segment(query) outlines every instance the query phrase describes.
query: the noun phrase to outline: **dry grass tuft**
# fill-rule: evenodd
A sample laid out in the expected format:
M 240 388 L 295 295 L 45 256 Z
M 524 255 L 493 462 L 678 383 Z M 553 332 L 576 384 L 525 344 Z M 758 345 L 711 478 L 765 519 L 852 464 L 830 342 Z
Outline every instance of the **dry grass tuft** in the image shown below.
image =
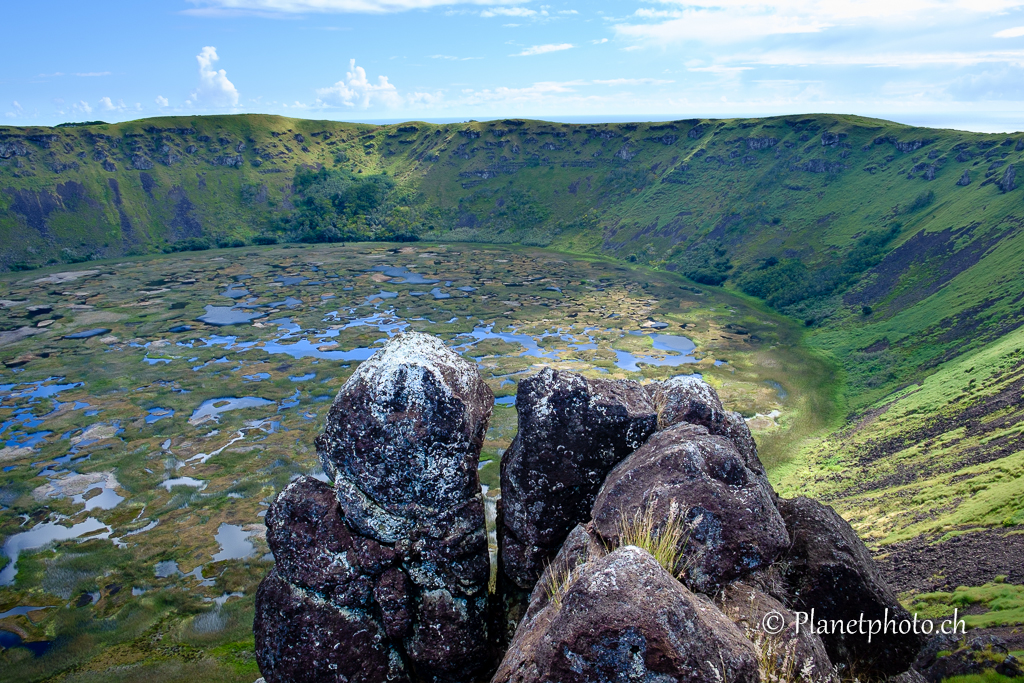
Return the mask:
M 677 502 L 672 500 L 667 520 L 660 527 L 655 519 L 653 505 L 649 505 L 639 510 L 630 518 L 624 514 L 620 521 L 617 547 L 632 545 L 641 548 L 651 554 L 665 570 L 677 578 L 681 578 L 685 572 L 684 552 L 688 543 L 689 531 L 679 512 Z

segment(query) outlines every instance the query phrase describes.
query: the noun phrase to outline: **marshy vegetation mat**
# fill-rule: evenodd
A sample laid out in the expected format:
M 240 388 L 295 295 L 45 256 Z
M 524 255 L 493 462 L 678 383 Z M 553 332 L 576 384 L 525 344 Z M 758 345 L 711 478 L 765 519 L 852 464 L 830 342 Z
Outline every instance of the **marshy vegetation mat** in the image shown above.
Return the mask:
M 124 680 L 255 680 L 251 628 L 255 587 L 271 567 L 262 516 L 278 492 L 299 474 L 321 474 L 313 446 L 334 396 L 358 363 L 403 329 L 431 332 L 476 364 L 497 398 L 479 473 L 489 496 L 497 492 L 499 459 L 517 430 L 514 397 L 518 381 L 548 366 L 600 377 L 647 380 L 697 372 L 714 385 L 729 407 L 747 416 L 769 462 L 784 463 L 789 446 L 826 427 L 830 367 L 800 346 L 802 327 L 716 288 L 695 286 L 674 274 L 541 249 L 452 244 L 365 244 L 248 247 L 66 266 L 0 276 L 0 484 L 0 627 L 5 637 L 0 680 L 101 680 L 115 669 Z

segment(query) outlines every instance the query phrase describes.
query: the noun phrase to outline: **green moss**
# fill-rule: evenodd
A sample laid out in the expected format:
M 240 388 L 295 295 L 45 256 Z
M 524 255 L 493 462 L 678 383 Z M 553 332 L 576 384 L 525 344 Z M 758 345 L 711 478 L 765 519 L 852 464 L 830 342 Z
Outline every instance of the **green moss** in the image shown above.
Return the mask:
M 907 600 L 908 609 L 919 614 L 923 618 L 937 619 L 952 614 L 954 609 L 962 611 L 971 607 L 985 609 L 982 613 L 961 615 L 969 628 L 981 628 L 1024 623 L 1024 586 L 1020 586 L 1002 583 L 989 583 L 979 587 L 959 587 L 951 592 L 937 592 L 917 594 Z

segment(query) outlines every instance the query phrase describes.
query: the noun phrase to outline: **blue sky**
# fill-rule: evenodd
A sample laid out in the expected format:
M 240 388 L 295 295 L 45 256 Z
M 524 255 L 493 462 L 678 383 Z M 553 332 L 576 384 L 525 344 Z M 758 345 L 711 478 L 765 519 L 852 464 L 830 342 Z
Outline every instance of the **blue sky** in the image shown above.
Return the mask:
M 710 0 L 701 4 L 672 0 L 579 2 L 391 0 L 42 0 L 30 2 L 5 2 L 5 49 L 0 74 L 0 121 L 9 124 L 44 124 L 88 120 L 118 121 L 158 115 L 256 112 L 339 120 L 456 120 L 530 116 L 562 120 L 653 120 L 697 116 L 742 116 L 820 112 L 855 113 L 912 123 L 988 131 L 1024 130 L 1024 0 L 765 0 Z

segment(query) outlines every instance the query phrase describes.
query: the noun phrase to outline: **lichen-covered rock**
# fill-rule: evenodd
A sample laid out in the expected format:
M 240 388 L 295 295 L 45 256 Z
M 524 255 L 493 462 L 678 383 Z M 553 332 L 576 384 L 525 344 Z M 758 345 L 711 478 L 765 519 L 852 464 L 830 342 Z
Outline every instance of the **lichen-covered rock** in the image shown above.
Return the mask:
M 316 438 L 317 454 L 326 473 L 334 482 L 346 519 L 366 535 L 391 544 L 404 538 L 420 520 L 429 519 L 479 497 L 478 458 L 493 405 L 493 394 L 480 377 L 474 364 L 458 356 L 434 336 L 416 333 L 400 334 L 360 366 L 341 389 L 329 413 L 324 433 Z
M 516 401 L 520 429 L 501 462 L 502 526 L 499 532 L 501 570 L 505 578 L 522 590 L 531 590 L 544 566 L 556 553 L 569 532 L 576 524 L 587 521 L 594 498 L 608 472 L 620 461 L 645 442 L 656 426 L 655 410 L 642 386 L 635 382 L 588 379 L 576 374 L 547 369 L 519 383 Z
M 757 453 L 757 448 L 749 428 L 742 416 L 736 412 L 725 410 L 715 389 L 697 376 L 685 375 L 671 378 L 662 382 L 653 382 L 644 386 L 658 411 L 658 429 L 664 430 L 681 423 L 701 425 L 707 428 L 710 434 L 724 436 L 732 440 L 748 468 L 776 501 L 777 495 L 768 482 L 767 475 Z
M 555 600 L 535 591 L 535 596 L 544 603 L 531 606 L 491 683 L 537 683 L 557 680 L 561 683 L 618 683 L 622 681 L 642 681 L 647 683 L 728 681 L 732 683 L 757 683 L 759 679 L 753 646 L 707 598 L 690 592 L 661 567 L 651 555 L 637 547 L 627 546 L 575 568 Z
M 682 375 L 660 382 L 653 382 L 645 386 L 658 413 L 658 428 L 662 430 L 683 422 L 706 426 L 711 433 L 720 434 L 726 412 L 715 390 L 699 377 L 692 375 Z
M 774 562 L 789 546 L 789 538 L 783 521 L 762 481 L 747 466 L 732 441 L 725 437 L 711 435 L 705 427 L 683 423 L 657 433 L 642 447 L 617 466 L 608 476 L 596 499 L 593 509 L 593 527 L 608 543 L 617 544 L 623 522 L 635 519 L 637 515 L 651 515 L 659 531 L 673 518 L 681 520 L 686 530 L 680 541 L 685 570 L 682 579 L 691 590 L 711 594 L 727 583 Z
M 820 637 L 806 627 L 798 628 L 796 616 L 780 602 L 754 585 L 738 581 L 727 586 L 717 595 L 715 601 L 723 613 L 733 621 L 761 652 L 764 663 L 775 674 L 785 674 L 778 679 L 783 681 L 798 680 L 808 683 L 839 683 Z M 777 633 L 768 633 L 765 628 L 773 630 L 781 623 L 782 629 Z
M 265 591 L 257 647 L 272 652 L 301 652 L 311 646 L 292 636 L 296 630 L 282 621 L 289 612 L 271 601 L 299 595 L 332 625 L 337 619 L 354 618 L 394 662 L 404 662 L 416 680 L 432 682 L 473 680 L 492 666 L 486 619 L 489 566 L 482 497 L 477 473 L 479 454 L 494 398 L 471 364 L 428 335 L 412 333 L 397 336 L 356 370 L 340 391 L 330 411 L 324 433 L 316 441 L 320 461 L 334 484 L 333 488 L 304 478 L 284 491 L 268 515 L 268 540 L 279 564 Z M 365 650 L 367 662 L 376 662 L 377 649 Z M 291 592 L 268 588 L 284 580 Z M 349 656 L 358 663 L 361 651 L 348 647 Z M 263 671 L 270 683 L 283 679 Z M 350 680 L 378 680 L 366 676 Z
M 792 601 L 791 608 L 806 612 L 815 609 L 815 619 L 840 620 L 874 620 L 891 619 L 898 623 L 913 618 L 900 604 L 892 590 L 883 579 L 869 552 L 850 525 L 829 507 L 806 497 L 778 501 L 792 540 L 792 545 L 784 560 L 788 565 L 785 578 Z M 861 676 L 893 676 L 908 670 L 924 643 L 923 637 L 912 633 L 900 634 L 891 632 L 873 635 L 870 644 L 866 633 L 830 633 L 821 635 L 832 663 L 848 665 Z
M 257 662 L 268 683 L 359 680 L 367 682 L 408 680 L 398 649 L 389 638 L 404 635 L 387 632 L 372 601 L 375 592 L 389 587 L 388 578 L 397 559 L 394 550 L 352 533 L 344 523 L 332 487 L 311 477 L 301 477 L 287 487 L 271 505 L 266 518 L 268 543 L 276 558 L 276 567 L 261 584 L 256 597 L 255 634 Z

